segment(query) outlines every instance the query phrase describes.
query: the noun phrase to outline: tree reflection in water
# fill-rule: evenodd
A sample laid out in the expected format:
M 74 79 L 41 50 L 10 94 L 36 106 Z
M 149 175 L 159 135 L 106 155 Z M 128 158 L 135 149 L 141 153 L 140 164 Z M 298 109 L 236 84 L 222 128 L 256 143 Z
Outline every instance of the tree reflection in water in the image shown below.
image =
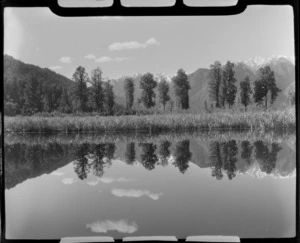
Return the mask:
M 113 142 L 105 143 L 85 143 L 73 144 L 47 143 L 41 144 L 28 142 L 28 144 L 16 142 L 10 145 L 5 145 L 5 169 L 8 176 L 5 178 L 6 188 L 10 188 L 20 183 L 28 178 L 33 178 L 45 173 L 49 173 L 73 161 L 74 170 L 80 180 L 85 180 L 91 171 L 96 177 L 101 177 L 105 174 L 105 169 L 110 167 L 112 160 L 116 157 L 121 158 L 120 154 L 116 155 L 116 146 Z M 126 150 L 124 155 L 126 164 L 134 165 L 138 158 L 142 165 L 148 170 L 152 170 L 157 166 L 167 166 L 170 157 L 174 157 L 173 165 L 178 168 L 181 173 L 185 173 L 189 167 L 189 163 L 192 158 L 192 153 L 190 150 L 190 140 L 186 139 L 176 143 L 174 147 L 171 147 L 171 142 L 166 140 L 158 140 L 157 144 L 152 142 L 139 144 L 141 149 L 137 150 L 135 143 L 131 141 L 125 145 Z M 226 173 L 230 181 L 235 177 L 237 172 L 238 150 L 237 141 L 233 140 L 213 141 L 210 143 L 209 152 L 210 166 L 212 169 L 211 175 L 220 181 Z M 241 153 L 240 158 L 241 164 L 243 161 L 248 169 L 255 160 L 259 165 L 260 171 L 269 174 L 273 172 L 276 165 L 278 152 L 283 149 L 277 142 L 269 143 L 260 140 L 253 142 L 244 140 L 240 142 Z M 123 143 L 117 146 L 124 146 Z M 199 156 L 198 160 L 203 160 Z
M 168 158 L 169 158 L 171 153 L 170 152 L 169 148 L 171 144 L 169 141 L 161 141 L 158 148 L 158 153 L 160 160 L 160 164 L 165 167 L 166 166 L 168 165 Z
M 132 143 L 127 143 L 126 147 L 125 156 L 124 154 L 125 158 L 125 162 L 129 165 L 133 165 L 136 159 L 135 144 L 136 143 L 130 142 Z
M 212 176 L 217 178 L 215 179 L 220 180 L 223 178 L 223 171 L 225 171 L 229 180 L 232 180 L 236 175 L 237 168 L 236 167 L 237 159 L 236 157 L 238 153 L 238 148 L 235 140 L 231 140 L 227 142 L 218 142 L 216 141 L 211 143 L 210 148 L 210 158 L 214 166 L 212 169 Z
M 155 145 L 152 143 L 142 143 L 138 144 L 140 145 L 142 149 L 142 153 L 140 157 L 141 158 L 141 162 L 144 167 L 149 170 L 151 170 L 155 168 L 155 164 L 158 162 L 158 158 L 156 154 L 155 153 L 156 149 L 156 145 Z
M 227 173 L 229 180 L 232 180 L 236 175 L 237 168 L 236 167 L 237 159 L 236 157 L 238 153 L 238 150 L 237 145 L 235 140 L 231 140 L 227 142 L 226 142 L 223 147 L 224 161 L 224 169 Z
M 210 144 L 210 159 L 213 165 L 212 172 L 212 176 L 219 180 L 223 179 L 223 172 L 226 172 L 229 180 L 233 179 L 236 175 L 237 170 L 236 165 L 237 162 L 238 148 L 235 140 L 231 140 L 226 142 L 221 142 L 215 141 Z M 272 172 L 276 165 L 277 157 L 278 152 L 282 149 L 277 143 L 271 143 L 271 153 L 268 147 L 268 144 L 260 140 L 254 143 L 255 150 L 256 154 L 255 157 L 260 165 L 260 170 L 269 174 Z M 252 163 L 251 158 L 253 147 L 249 141 L 242 141 L 241 144 L 241 158 L 245 160 L 249 166 Z
M 104 170 L 105 162 L 103 159 L 105 155 L 105 144 L 97 144 L 93 146 L 92 145 L 93 151 L 95 153 L 91 154 L 91 157 L 92 161 L 91 166 L 93 170 L 93 174 L 98 177 L 102 177 L 104 173 Z
M 189 166 L 188 164 L 191 159 L 192 155 L 192 154 L 190 151 L 190 141 L 188 140 L 182 140 L 184 141 L 177 142 L 175 149 L 174 155 L 175 159 L 173 165 L 178 168 L 181 173 L 185 173 L 185 172 Z
M 83 180 L 87 178 L 87 174 L 89 173 L 90 167 L 87 156 L 89 152 L 89 144 L 85 143 L 81 145 L 79 145 L 79 148 L 75 151 L 76 159 L 73 163 L 74 165 L 74 170 L 77 175 L 79 179 Z
M 260 140 L 254 143 L 255 149 L 256 154 L 255 157 L 259 163 L 260 164 L 260 168 L 262 172 L 267 172 L 265 173 L 269 174 L 272 172 L 276 165 L 277 157 L 278 152 L 282 149 L 277 143 L 272 143 L 271 146 L 271 153 L 270 151 L 267 145 L 267 144 Z
M 111 160 L 114 159 L 115 155 L 115 153 L 116 147 L 114 143 L 106 143 L 105 146 L 105 156 L 107 159 L 107 163 L 110 164 L 111 164 Z
M 222 169 L 223 164 L 221 154 L 220 142 L 215 141 L 210 144 L 210 159 L 212 163 L 214 166 L 212 169 L 212 175 L 214 178 L 215 176 L 217 180 L 221 180 L 223 178 Z
M 111 143 L 104 144 L 90 145 L 86 143 L 81 145 L 77 148 L 75 153 L 76 157 L 76 161 L 73 161 L 74 166 L 74 170 L 77 175 L 79 179 L 83 180 L 87 178 L 89 172 L 92 167 L 94 176 L 102 177 L 104 173 L 104 168 L 110 166 L 114 157 L 115 151 L 115 144 Z M 93 161 L 89 163 L 88 157 Z
M 253 147 L 249 141 L 242 141 L 241 144 L 241 150 L 242 148 L 241 154 L 241 158 L 245 160 L 246 161 L 248 165 L 250 165 L 252 161 L 251 162 L 251 158 Z

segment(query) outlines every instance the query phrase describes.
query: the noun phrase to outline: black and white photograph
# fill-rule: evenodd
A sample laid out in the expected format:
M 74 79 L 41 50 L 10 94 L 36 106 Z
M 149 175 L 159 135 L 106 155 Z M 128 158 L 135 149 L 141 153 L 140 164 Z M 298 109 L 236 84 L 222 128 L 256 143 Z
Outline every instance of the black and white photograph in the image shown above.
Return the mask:
M 46 7 L 4 7 L 3 12 L 4 23 L 3 78 L 3 145 L 5 216 L 5 239 L 58 240 L 70 237 L 100 237 L 101 241 L 130 240 L 140 237 L 151 239 L 203 241 L 219 240 L 237 242 L 247 239 L 296 238 L 296 104 L 294 11 L 291 5 L 249 5 L 243 12 L 231 15 L 183 16 L 59 16 Z M 82 1 L 60 0 L 61 6 L 73 7 L 80 2 L 90 7 L 111 5 L 113 1 L 86 0 Z M 154 5 L 160 1 L 152 0 Z

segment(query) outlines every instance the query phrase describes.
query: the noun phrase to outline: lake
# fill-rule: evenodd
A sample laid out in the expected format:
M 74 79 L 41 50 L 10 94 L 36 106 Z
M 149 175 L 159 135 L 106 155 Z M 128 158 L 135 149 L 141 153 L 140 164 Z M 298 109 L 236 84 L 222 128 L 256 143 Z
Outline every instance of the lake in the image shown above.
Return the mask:
M 295 135 L 278 136 L 261 134 L 257 136 L 249 133 L 207 133 L 203 134 L 154 135 L 146 134 L 76 134 L 48 136 L 42 135 L 5 135 L 5 165 L 6 239 L 57 239 L 74 236 L 111 236 L 118 239 L 127 236 L 160 235 L 173 235 L 181 239 L 194 235 L 234 235 L 244 238 L 294 237 L 296 224 L 296 158 Z

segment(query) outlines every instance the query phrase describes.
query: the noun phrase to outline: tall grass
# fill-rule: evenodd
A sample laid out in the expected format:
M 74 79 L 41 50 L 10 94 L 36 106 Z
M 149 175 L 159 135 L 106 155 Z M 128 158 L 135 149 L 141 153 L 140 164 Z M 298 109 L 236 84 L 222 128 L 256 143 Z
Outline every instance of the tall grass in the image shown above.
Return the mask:
M 204 130 L 208 131 L 215 130 L 248 130 L 265 132 L 276 131 L 280 131 L 284 132 L 295 131 L 296 125 L 295 110 L 289 109 L 281 111 L 233 113 L 232 112 L 216 113 L 186 114 L 153 115 L 135 116 L 102 117 L 98 116 L 76 117 L 5 117 L 4 122 L 4 128 L 5 132 L 55 133 L 60 132 L 66 133 L 77 132 L 85 132 L 89 131 L 96 132 L 103 132 L 112 131 L 121 132 L 144 131 L 152 133 L 169 132 L 174 132 L 188 130 Z

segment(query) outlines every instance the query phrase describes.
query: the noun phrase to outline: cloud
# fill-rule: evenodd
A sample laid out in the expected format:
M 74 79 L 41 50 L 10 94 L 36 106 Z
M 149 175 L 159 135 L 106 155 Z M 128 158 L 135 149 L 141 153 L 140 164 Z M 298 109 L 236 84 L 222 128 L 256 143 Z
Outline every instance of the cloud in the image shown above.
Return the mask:
M 96 62 L 100 63 L 111 62 L 112 60 L 112 58 L 110 57 L 104 56 L 102 57 L 97 59 Z
M 65 63 L 71 63 L 73 59 L 70 57 L 62 57 L 58 60 L 60 60 L 60 62 Z
M 95 186 L 100 182 L 96 181 L 90 181 L 86 183 L 91 186 Z
M 52 66 L 48 68 L 52 70 L 57 70 L 63 68 L 60 66 Z
M 150 38 L 150 39 L 146 41 L 145 45 L 149 46 L 152 45 L 159 45 L 160 43 L 154 38 Z
M 63 172 L 55 171 L 51 173 L 52 175 L 61 176 L 65 174 Z
M 100 178 L 98 178 L 98 180 L 104 183 L 108 183 L 107 184 L 115 182 L 125 182 L 134 181 L 134 179 L 130 179 L 122 177 L 118 178 L 104 177 Z
M 62 180 L 62 183 L 66 185 L 69 185 L 74 183 L 76 181 L 72 178 L 66 178 Z
M 89 54 L 87 55 L 83 58 L 95 60 L 96 58 L 96 56 L 92 54 Z
M 18 16 L 17 17 L 17 12 L 12 8 L 5 8 L 4 11 L 4 53 L 8 54 L 16 58 L 20 57 L 20 52 L 22 49 L 23 42 L 24 36 L 24 28 Z
M 92 232 L 99 233 L 105 233 L 108 231 L 112 231 L 114 230 L 122 233 L 126 233 L 130 234 L 136 232 L 138 228 L 137 224 L 134 222 L 130 223 L 123 219 L 116 221 L 111 220 L 97 221 L 90 224 L 86 224 L 86 228 L 90 229 Z
M 140 43 L 136 41 L 126 42 L 121 42 L 123 43 L 117 42 L 116 42 L 112 44 L 108 47 L 110 51 L 115 51 L 126 50 L 139 49 L 146 48 L 152 45 L 158 45 L 160 44 L 155 38 L 151 38 L 144 43 Z
M 142 190 L 128 189 L 130 190 L 124 189 L 117 189 L 113 188 L 111 192 L 114 196 L 121 197 L 131 197 L 138 198 L 143 196 L 147 196 L 154 200 L 158 200 L 163 194 L 164 193 L 153 193 L 147 190 Z
M 128 60 L 129 60 L 133 59 L 129 57 L 116 57 L 114 58 L 106 56 L 102 56 L 104 57 L 101 57 L 97 59 L 96 58 L 96 62 L 101 63 L 116 62 L 120 62 Z

